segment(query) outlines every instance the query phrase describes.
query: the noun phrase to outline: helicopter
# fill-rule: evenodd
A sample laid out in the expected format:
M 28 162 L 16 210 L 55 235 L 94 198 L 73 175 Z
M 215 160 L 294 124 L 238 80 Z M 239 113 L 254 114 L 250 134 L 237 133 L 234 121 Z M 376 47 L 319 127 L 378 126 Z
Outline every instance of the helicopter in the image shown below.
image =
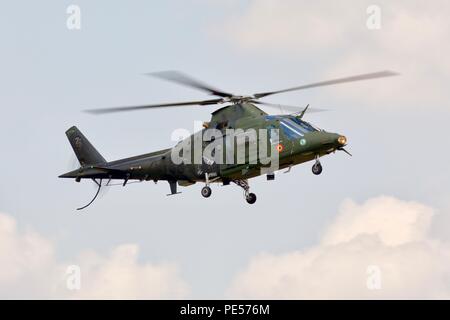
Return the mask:
M 308 84 L 281 90 L 261 92 L 250 95 L 237 95 L 218 89 L 177 71 L 166 71 L 146 74 L 168 81 L 203 91 L 217 97 L 213 99 L 131 106 L 84 110 L 92 114 L 101 114 L 172 107 L 218 105 L 225 105 L 211 113 L 211 121 L 203 122 L 203 129 L 181 140 L 173 147 L 127 158 L 111 161 L 106 160 L 75 125 L 66 131 L 66 135 L 80 164 L 78 169 L 62 174 L 58 178 L 71 178 L 78 182 L 84 179 L 91 179 L 97 186 L 97 190 L 92 200 L 86 205 L 76 209 L 81 210 L 91 205 L 96 199 L 102 186 L 111 186 L 111 180 L 121 180 L 120 185 L 125 186 L 131 181 L 135 182 L 154 181 L 167 181 L 170 188 L 170 195 L 178 195 L 177 186 L 185 187 L 202 182 L 201 196 L 208 198 L 212 195 L 211 183 L 219 183 L 226 185 L 232 183 L 242 188 L 246 202 L 253 205 L 256 201 L 256 195 L 250 191 L 249 179 L 265 174 L 268 180 L 274 180 L 276 171 L 286 169 L 288 173 L 293 166 L 314 160 L 311 173 L 318 175 L 322 173 L 321 157 L 340 150 L 352 156 L 345 148 L 348 141 L 344 135 L 326 131 L 304 120 L 305 112 L 324 111 L 307 107 L 301 110 L 297 107 L 281 105 L 259 100 L 273 95 L 312 88 L 393 76 L 399 74 L 387 70 Z M 270 115 L 257 106 L 281 107 L 294 113 L 288 114 Z

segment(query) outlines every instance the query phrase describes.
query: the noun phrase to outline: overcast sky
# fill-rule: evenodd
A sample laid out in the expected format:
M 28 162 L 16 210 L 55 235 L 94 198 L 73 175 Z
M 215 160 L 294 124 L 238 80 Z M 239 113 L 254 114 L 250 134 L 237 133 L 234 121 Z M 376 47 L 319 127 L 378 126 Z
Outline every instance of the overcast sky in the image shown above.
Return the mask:
M 0 22 L 1 154 L 0 215 L 0 298 L 109 298 L 450 298 L 450 225 L 448 128 L 450 92 L 450 46 L 449 1 L 347 1 L 345 5 L 331 1 L 208 1 L 204 0 L 151 2 L 147 1 L 17 1 L 3 4 Z M 85 134 L 108 161 L 172 146 L 171 133 L 178 128 L 193 129 L 194 121 L 208 121 L 215 107 L 186 107 L 99 116 L 82 113 L 83 109 L 207 98 L 203 93 L 148 77 L 142 73 L 177 69 L 232 93 L 247 94 L 386 69 L 400 72 L 401 76 L 279 95 L 266 101 L 330 109 L 330 112 L 307 115 L 307 120 L 328 131 L 346 134 L 352 158 L 341 152 L 323 158 L 323 175 L 313 176 L 310 163 L 294 167 L 289 174 L 278 172 L 274 182 L 261 177 L 249 181 L 259 200 L 252 207 L 244 201 L 240 187 L 213 185 L 213 194 L 207 200 L 200 195 L 201 184 L 182 189 L 182 194 L 167 198 L 168 184 L 151 182 L 111 188 L 90 208 L 79 213 L 74 209 L 88 202 L 96 190 L 89 183 L 58 179 L 57 175 L 76 168 L 72 150 L 63 132 L 74 124 Z M 81 267 L 81 290 L 67 290 L 65 272 L 70 264 Z M 81 30 L 67 29 L 68 5 L 78 5 L 81 11 Z M 381 11 L 381 29 L 369 29 L 366 22 L 374 11 L 366 9 L 375 3 Z M 380 275 L 381 287 L 374 289 L 367 286 L 373 265 Z M 275 115 L 279 110 L 265 109 Z

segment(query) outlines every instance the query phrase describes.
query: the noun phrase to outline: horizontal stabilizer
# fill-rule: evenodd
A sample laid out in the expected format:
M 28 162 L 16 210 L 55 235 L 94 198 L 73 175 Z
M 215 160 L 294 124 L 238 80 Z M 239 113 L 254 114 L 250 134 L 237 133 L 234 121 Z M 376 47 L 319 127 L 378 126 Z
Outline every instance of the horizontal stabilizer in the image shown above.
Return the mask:
M 87 178 L 91 179 L 100 178 L 106 178 L 121 179 L 126 177 L 127 173 L 123 171 L 115 169 L 103 168 L 105 167 L 88 166 L 90 167 L 82 167 L 78 169 L 68 172 L 59 176 L 59 178 Z

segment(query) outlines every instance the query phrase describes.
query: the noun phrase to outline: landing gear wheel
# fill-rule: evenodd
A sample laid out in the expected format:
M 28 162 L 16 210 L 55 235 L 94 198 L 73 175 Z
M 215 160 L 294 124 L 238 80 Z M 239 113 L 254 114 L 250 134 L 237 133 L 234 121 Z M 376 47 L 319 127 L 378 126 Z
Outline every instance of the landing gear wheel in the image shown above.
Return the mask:
M 211 188 L 207 186 L 206 186 L 202 188 L 201 191 L 202 196 L 206 198 L 210 197 L 212 192 Z
M 318 175 L 320 175 L 322 172 L 322 166 L 320 162 L 317 162 L 312 166 L 312 170 L 313 174 Z
M 246 197 L 246 201 L 250 204 L 254 204 L 256 202 L 257 198 L 255 194 L 253 193 L 249 193 Z

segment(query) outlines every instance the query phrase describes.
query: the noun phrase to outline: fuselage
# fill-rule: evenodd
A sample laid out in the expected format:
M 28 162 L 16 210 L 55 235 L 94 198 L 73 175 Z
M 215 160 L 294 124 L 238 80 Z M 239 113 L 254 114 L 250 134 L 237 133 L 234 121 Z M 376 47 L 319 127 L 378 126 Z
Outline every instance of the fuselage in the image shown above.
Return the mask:
M 205 174 L 216 181 L 220 182 L 238 179 L 246 179 L 309 161 L 333 152 L 346 144 L 346 139 L 342 135 L 327 132 L 318 128 L 294 115 L 269 115 L 252 104 L 247 103 L 228 106 L 214 112 L 211 121 L 205 124 L 205 128 L 180 142 L 180 144 L 190 145 L 191 151 L 188 156 L 181 154 L 183 160 L 180 164 L 173 161 L 174 153 L 180 155 L 182 148 L 176 146 L 172 148 L 130 158 L 115 161 L 107 163 L 104 167 L 121 172 L 127 172 L 128 179 L 149 180 L 162 180 L 177 181 L 181 184 L 188 185 L 200 181 L 205 181 Z M 234 146 L 230 147 L 228 132 L 232 130 L 246 132 L 253 129 L 256 133 L 257 152 L 261 145 L 266 144 L 268 154 L 270 150 L 277 152 L 278 161 L 276 169 L 271 169 L 267 163 L 263 163 L 258 151 L 256 159 L 251 159 L 249 150 L 251 142 L 245 140 L 243 148 L 246 152 L 238 158 L 239 141 L 235 140 Z M 222 161 L 204 155 L 209 144 L 213 142 L 220 147 Z M 201 137 L 201 155 L 200 161 L 195 161 L 194 152 L 195 141 Z M 212 141 L 204 138 L 207 132 L 212 129 L 221 134 Z M 231 159 L 226 157 L 232 147 L 233 155 Z M 260 134 L 265 130 L 267 131 L 267 135 Z M 113 179 L 117 177 L 113 174 L 109 177 Z

